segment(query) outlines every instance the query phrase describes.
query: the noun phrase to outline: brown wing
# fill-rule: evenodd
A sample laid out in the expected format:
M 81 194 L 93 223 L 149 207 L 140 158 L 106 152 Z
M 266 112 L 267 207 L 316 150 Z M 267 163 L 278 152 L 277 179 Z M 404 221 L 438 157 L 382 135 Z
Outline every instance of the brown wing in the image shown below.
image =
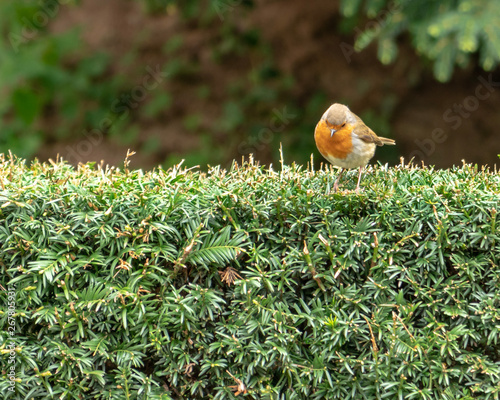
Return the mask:
M 362 140 L 368 143 L 374 143 L 379 146 L 383 146 L 384 144 L 391 145 L 395 144 L 395 140 L 379 137 L 368 127 L 364 123 L 357 115 L 351 112 L 354 116 L 357 122 L 356 127 L 353 132 Z

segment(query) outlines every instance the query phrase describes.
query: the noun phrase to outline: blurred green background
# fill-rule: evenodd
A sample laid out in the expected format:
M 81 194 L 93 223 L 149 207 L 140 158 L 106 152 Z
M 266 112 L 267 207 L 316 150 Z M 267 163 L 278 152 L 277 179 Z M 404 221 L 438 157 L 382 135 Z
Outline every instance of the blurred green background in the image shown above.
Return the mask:
M 0 44 L 0 153 L 9 151 L 23 158 L 56 159 L 57 154 L 72 163 L 94 161 L 122 165 L 128 147 L 136 152 L 131 165 L 137 168 L 167 167 L 184 159 L 187 166 L 227 165 L 251 154 L 262 163 L 278 163 L 280 142 L 283 146 L 286 162 L 307 163 L 312 152 L 318 165 L 322 160 L 314 145 L 313 133 L 316 122 L 332 102 L 346 103 L 379 135 L 394 138 L 398 146 L 379 150 L 375 158 L 382 162 L 398 163 L 400 155 L 444 168 L 465 161 L 494 164 L 500 151 L 500 68 L 500 2 L 496 0 L 329 0 L 207 0 L 105 0 L 41 0 L 5 0 L 0 3 L 2 38 Z

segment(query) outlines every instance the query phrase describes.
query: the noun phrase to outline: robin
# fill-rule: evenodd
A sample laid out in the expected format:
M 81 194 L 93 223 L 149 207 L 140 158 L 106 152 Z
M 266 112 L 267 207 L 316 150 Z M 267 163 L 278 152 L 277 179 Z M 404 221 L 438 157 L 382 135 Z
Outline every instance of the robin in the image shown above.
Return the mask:
M 394 140 L 377 136 L 357 115 L 350 111 L 348 107 L 342 104 L 334 103 L 325 112 L 316 126 L 314 135 L 316 144 L 319 151 L 330 163 L 341 168 L 341 170 L 334 184 L 334 191 L 338 191 L 338 185 L 344 169 L 349 168 L 359 168 L 359 172 L 356 191 L 359 191 L 362 172 L 363 168 L 374 155 L 376 146 L 391 145 L 395 144 Z

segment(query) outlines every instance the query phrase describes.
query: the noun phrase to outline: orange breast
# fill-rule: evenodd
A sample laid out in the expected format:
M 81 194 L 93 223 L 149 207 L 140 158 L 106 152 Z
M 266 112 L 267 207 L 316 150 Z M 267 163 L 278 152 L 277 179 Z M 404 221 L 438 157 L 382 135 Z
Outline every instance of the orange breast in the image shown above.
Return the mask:
M 316 127 L 314 136 L 317 147 L 321 154 L 325 157 L 333 157 L 341 159 L 345 159 L 352 151 L 352 137 L 351 135 L 353 127 L 349 124 L 335 132 L 333 136 L 331 136 L 331 129 L 325 120 L 320 120 Z

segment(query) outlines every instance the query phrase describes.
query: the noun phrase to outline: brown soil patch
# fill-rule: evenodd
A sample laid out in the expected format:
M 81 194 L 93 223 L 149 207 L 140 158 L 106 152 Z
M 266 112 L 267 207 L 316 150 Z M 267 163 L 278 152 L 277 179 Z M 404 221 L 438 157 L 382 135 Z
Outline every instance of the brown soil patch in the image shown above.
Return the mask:
M 384 66 L 377 60 L 375 46 L 345 59 L 341 46 L 354 44 L 354 36 L 343 36 L 338 33 L 339 16 L 337 2 L 311 2 L 280 0 L 258 0 L 255 8 L 248 11 L 242 6 L 236 6 L 224 14 L 224 18 L 231 18 L 238 29 L 258 28 L 273 50 L 275 62 L 280 69 L 294 77 L 295 84 L 290 93 L 295 103 L 304 104 L 316 93 L 325 92 L 328 99 L 317 111 L 318 119 L 330 102 L 345 102 L 359 115 L 370 108 L 377 114 L 389 113 L 392 133 L 398 144 L 398 153 L 407 158 L 411 155 L 442 168 L 465 161 L 492 164 L 499 161 L 500 139 L 496 129 L 500 124 L 500 95 L 498 86 L 486 91 L 483 100 L 474 101 L 480 77 L 488 80 L 488 73 L 471 68 L 457 73 L 450 83 L 440 84 L 433 80 L 429 71 L 423 73 L 416 56 L 407 44 L 402 43 L 398 60 L 390 66 Z M 114 58 L 110 74 L 128 74 L 134 82 L 139 81 L 144 73 L 144 67 L 164 64 L 167 56 L 162 49 L 166 41 L 175 35 L 183 36 L 182 58 L 195 61 L 200 67 L 196 76 L 163 83 L 158 89 L 173 93 L 174 105 L 155 119 L 141 121 L 140 143 L 152 137 L 157 138 L 158 148 L 153 155 L 136 154 L 133 166 L 149 168 L 162 162 L 167 155 L 182 154 L 200 147 L 200 135 L 187 129 L 183 121 L 187 115 L 200 114 L 200 132 L 216 123 L 222 114 L 222 103 L 227 97 L 227 85 L 240 75 L 248 74 L 254 61 L 251 54 L 224 58 L 223 62 L 215 62 L 210 53 L 210 46 L 218 37 L 220 26 L 217 20 L 207 25 L 184 21 L 176 12 L 161 16 L 148 16 L 137 2 L 86 0 L 77 7 L 64 6 L 50 28 L 56 33 L 77 25 L 82 26 L 82 35 L 91 50 L 108 52 Z M 104 159 L 108 163 L 120 165 L 128 148 L 111 138 L 106 138 L 80 161 Z M 40 150 L 39 157 L 44 159 L 68 152 L 68 146 L 76 147 L 82 139 L 73 142 L 50 144 Z M 141 65 L 123 63 L 123 56 L 132 48 L 137 49 Z M 277 149 L 267 149 L 256 156 L 263 162 L 270 162 Z M 211 139 L 224 147 L 231 138 L 221 133 Z M 229 146 L 227 158 L 241 158 L 237 148 Z M 207 98 L 196 95 L 203 84 L 211 89 Z M 492 75 L 493 81 L 500 82 L 499 71 Z M 303 133 L 313 142 L 312 131 Z M 313 128 L 316 121 L 308 121 Z M 386 137 L 385 132 L 376 132 Z M 460 111 L 454 104 L 461 105 Z

